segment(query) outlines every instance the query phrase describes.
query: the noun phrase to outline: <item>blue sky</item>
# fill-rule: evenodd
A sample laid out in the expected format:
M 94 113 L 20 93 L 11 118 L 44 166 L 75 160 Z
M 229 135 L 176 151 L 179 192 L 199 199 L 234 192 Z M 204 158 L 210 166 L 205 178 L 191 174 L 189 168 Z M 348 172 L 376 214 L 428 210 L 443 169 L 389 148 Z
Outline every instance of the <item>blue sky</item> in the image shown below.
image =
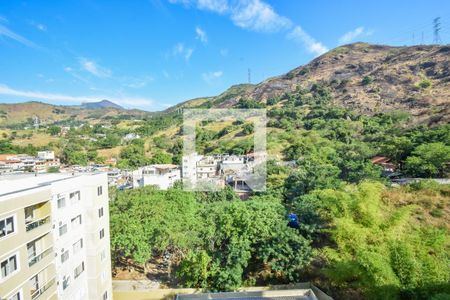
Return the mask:
M 39 101 L 69 105 L 79 104 L 84 101 L 110 100 L 128 108 L 139 108 L 152 111 L 164 109 L 179 102 L 197 97 L 215 95 L 235 84 L 247 82 L 248 71 L 250 67 L 252 83 L 257 83 L 269 77 L 282 74 L 341 44 L 359 41 L 396 45 L 408 45 L 421 42 L 423 33 L 424 43 L 433 43 L 432 19 L 441 16 L 441 38 L 443 43 L 450 43 L 450 0 L 407 1 L 339 1 L 319 0 L 313 1 L 275 0 L 177 0 L 93 1 L 89 0 L 33 1 L 0 0 L 0 102 Z

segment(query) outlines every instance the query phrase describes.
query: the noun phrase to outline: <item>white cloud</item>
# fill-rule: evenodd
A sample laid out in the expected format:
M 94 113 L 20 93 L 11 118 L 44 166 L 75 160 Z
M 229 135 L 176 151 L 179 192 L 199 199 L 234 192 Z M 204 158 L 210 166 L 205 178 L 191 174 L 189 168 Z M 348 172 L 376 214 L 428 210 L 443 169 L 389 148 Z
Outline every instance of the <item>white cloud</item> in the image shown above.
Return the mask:
M 44 33 L 47 29 L 45 25 L 41 23 L 38 23 L 32 20 L 28 23 L 33 26 L 37 29 L 41 31 L 44 31 Z
M 8 87 L 4 85 L 0 85 L 0 94 L 3 95 L 28 98 L 37 99 L 48 101 L 56 101 L 73 103 L 92 102 L 100 101 L 102 99 L 107 99 L 111 101 L 120 105 L 128 106 L 140 106 L 147 107 L 152 105 L 153 101 L 149 99 L 145 98 L 125 97 L 127 96 L 119 97 L 111 97 L 103 95 L 77 96 L 65 95 L 63 94 L 45 93 L 37 91 L 28 91 L 16 90 Z
M 42 24 L 36 24 L 36 28 L 41 31 L 46 31 L 46 26 Z
M 69 72 L 73 71 L 74 70 L 70 67 L 66 67 L 65 66 L 64 71 Z
M 189 48 L 187 49 L 186 50 L 184 56 L 187 61 L 189 60 L 193 52 L 193 49 Z
M 80 65 L 83 70 L 88 72 L 97 77 L 104 78 L 106 78 L 111 77 L 112 73 L 109 69 L 100 66 L 94 61 L 83 57 L 79 59 L 79 61 Z
M 357 27 L 355 30 L 347 32 L 342 36 L 339 39 L 339 43 L 343 44 L 348 43 L 355 39 L 355 38 L 359 36 L 363 33 L 364 29 L 364 27 Z
M 183 43 L 179 43 L 175 45 L 172 50 L 172 55 L 175 56 L 182 56 L 187 61 L 189 61 L 190 57 L 191 57 L 194 50 L 192 48 L 186 47 L 185 47 Z
M 292 26 L 292 22 L 287 18 L 277 14 L 270 5 L 259 0 L 248 0 L 244 1 L 239 1 L 237 5 L 232 9 L 231 18 L 234 24 L 242 28 L 248 29 L 261 32 L 275 32 Z
M 317 56 L 322 54 L 328 51 L 328 50 L 324 45 L 319 42 L 318 42 L 307 33 L 299 26 L 296 26 L 287 36 L 288 39 L 292 40 L 304 45 L 309 52 L 312 53 Z
M 202 43 L 206 44 L 208 42 L 208 38 L 206 33 L 201 27 L 197 26 L 195 29 L 196 33 L 196 39 L 199 39 Z
M 170 3 L 175 4 L 181 4 L 187 7 L 194 6 L 201 10 L 205 10 L 214 12 L 222 14 L 223 13 L 229 10 L 228 0 L 169 0 Z
M 306 47 L 308 51 L 316 55 L 322 54 L 328 50 L 323 44 L 317 41 L 303 30 L 300 25 L 294 24 L 289 18 L 280 15 L 267 3 L 262 0 L 169 0 L 169 2 L 182 4 L 187 7 L 195 6 L 198 9 L 212 11 L 229 17 L 236 26 L 252 31 L 269 33 L 273 32 L 286 31 L 294 27 L 287 36 L 289 39 L 293 40 Z
M 0 24 L 0 37 L 3 36 L 7 37 L 16 41 L 28 47 L 38 49 L 39 47 L 35 44 L 29 40 L 14 32 L 5 26 Z
M 229 8 L 227 0 L 198 0 L 197 2 L 197 6 L 199 9 L 213 11 L 213 12 L 222 13 L 226 12 Z
M 365 36 L 369 36 L 373 34 L 373 30 L 367 30 L 363 27 L 362 26 L 358 27 L 353 30 L 346 33 L 338 39 L 340 44 L 345 44 L 349 43 L 353 41 L 358 37 Z
M 210 83 L 215 80 L 221 78 L 223 76 L 223 72 L 221 71 L 214 71 L 216 72 L 211 72 L 203 73 L 202 76 L 203 80 L 208 83 Z
M 121 78 L 120 82 L 121 81 L 125 83 L 123 85 L 127 87 L 136 89 L 145 87 L 146 86 L 154 80 L 154 78 L 150 76 L 145 76 L 141 77 L 129 77 Z

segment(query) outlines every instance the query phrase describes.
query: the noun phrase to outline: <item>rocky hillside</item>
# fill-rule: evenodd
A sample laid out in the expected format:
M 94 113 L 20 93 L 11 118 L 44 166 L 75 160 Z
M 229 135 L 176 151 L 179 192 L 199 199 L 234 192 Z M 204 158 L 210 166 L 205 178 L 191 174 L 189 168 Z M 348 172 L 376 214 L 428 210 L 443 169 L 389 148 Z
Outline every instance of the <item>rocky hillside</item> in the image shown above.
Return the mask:
M 425 45 L 408 47 L 396 47 L 357 43 L 339 47 L 315 59 L 309 63 L 293 70 L 284 75 L 272 78 L 256 85 L 243 85 L 235 86 L 219 96 L 201 99 L 202 106 L 231 107 L 240 99 L 251 99 L 265 103 L 269 98 L 279 97 L 287 92 L 291 92 L 299 87 L 308 89 L 315 83 L 322 83 L 331 90 L 335 104 L 367 114 L 397 110 L 408 111 L 413 117 L 413 121 L 417 123 L 444 123 L 450 121 L 450 46 Z M 190 101 L 186 101 L 182 106 L 196 106 Z M 195 99 L 194 103 L 198 104 L 200 99 Z
M 13 125 L 18 124 L 29 123 L 34 117 L 38 117 L 40 122 L 44 124 L 51 124 L 55 122 L 74 121 L 82 121 L 92 123 L 115 118 L 141 118 L 150 114 L 149 113 L 141 110 L 126 110 L 121 108 L 111 107 L 98 107 L 88 108 L 81 106 L 73 106 L 53 105 L 35 101 L 31 102 L 8 104 L 0 104 L 0 126 Z

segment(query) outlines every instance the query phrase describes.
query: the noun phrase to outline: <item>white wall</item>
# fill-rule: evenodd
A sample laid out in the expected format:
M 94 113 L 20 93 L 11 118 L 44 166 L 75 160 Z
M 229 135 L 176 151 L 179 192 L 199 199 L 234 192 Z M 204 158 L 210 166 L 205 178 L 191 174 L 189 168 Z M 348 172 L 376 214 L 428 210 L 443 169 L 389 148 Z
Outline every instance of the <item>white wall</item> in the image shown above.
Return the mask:
M 52 183 L 53 200 L 52 205 L 52 220 L 54 227 L 55 258 L 56 263 L 58 286 L 58 295 L 60 299 L 101 299 L 104 291 L 108 291 L 108 299 L 112 299 L 109 220 L 107 173 L 101 174 L 86 174 Z M 84 270 L 78 278 L 74 279 L 74 270 L 84 261 Z M 58 209 L 57 202 L 58 195 L 64 196 L 66 200 L 66 207 Z M 80 191 L 80 200 L 72 202 L 69 198 L 69 193 Z M 73 245 L 83 238 L 83 248 L 75 254 Z M 71 220 L 81 214 L 82 223 L 78 227 L 74 227 Z M 61 264 L 62 249 L 69 250 L 69 259 Z M 67 233 L 59 237 L 59 224 L 67 224 Z M 64 291 L 62 283 L 64 275 L 71 277 L 69 285 Z M 98 211 L 99 207 L 103 207 L 103 216 L 99 218 Z M 100 239 L 99 233 L 102 228 L 105 233 L 104 239 Z M 97 195 L 98 186 L 102 186 L 102 195 Z M 105 252 L 105 260 L 101 260 L 101 252 Z

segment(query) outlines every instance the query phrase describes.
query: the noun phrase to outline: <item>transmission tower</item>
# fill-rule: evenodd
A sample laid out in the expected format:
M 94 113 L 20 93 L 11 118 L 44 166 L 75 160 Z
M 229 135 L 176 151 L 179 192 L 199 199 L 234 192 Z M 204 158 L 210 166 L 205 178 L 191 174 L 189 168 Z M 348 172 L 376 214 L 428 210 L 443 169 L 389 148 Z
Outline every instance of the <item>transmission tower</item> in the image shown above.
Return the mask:
M 438 17 L 433 20 L 434 38 L 433 42 L 436 44 L 442 43 L 440 38 L 439 33 L 441 29 L 440 17 Z
M 248 68 L 248 82 L 250 85 L 251 81 L 251 70 L 252 69 Z

